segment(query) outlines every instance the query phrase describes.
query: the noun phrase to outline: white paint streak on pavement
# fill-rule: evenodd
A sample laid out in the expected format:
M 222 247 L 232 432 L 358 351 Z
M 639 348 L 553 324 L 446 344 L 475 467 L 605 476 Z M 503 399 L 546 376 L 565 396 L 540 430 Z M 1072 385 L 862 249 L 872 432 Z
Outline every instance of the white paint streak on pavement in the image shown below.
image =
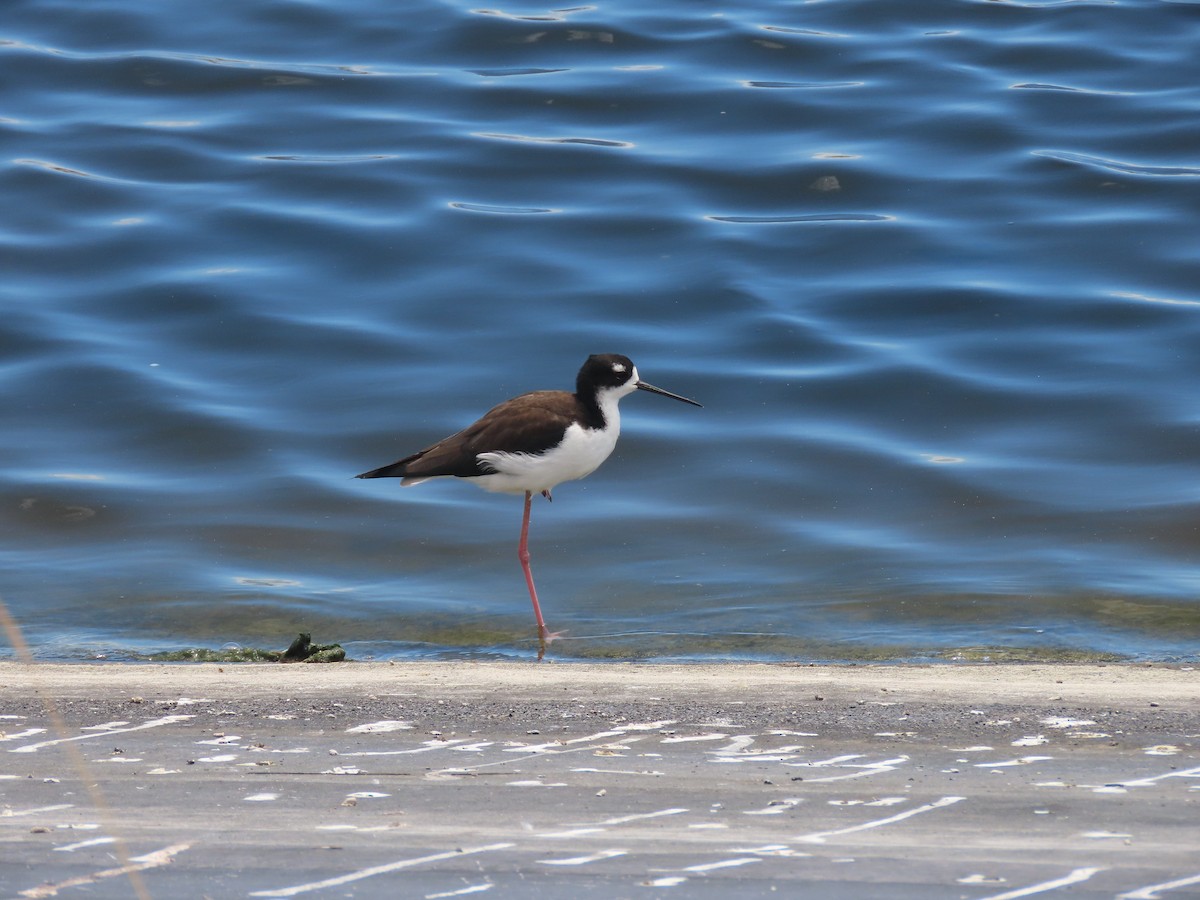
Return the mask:
M 643 820 L 675 815 L 688 812 L 689 810 L 685 808 L 671 808 L 648 813 L 634 814 L 608 819 L 597 824 L 602 825 L 617 825 L 639 820 Z
M 1026 887 L 979 899 L 981 900 L 1012 900 L 1086 881 L 1098 872 L 1103 870 L 1103 867 L 1087 867 L 1075 869 L 1066 876 Z
M 465 856 L 511 848 L 513 843 L 499 843 L 484 846 L 429 855 L 395 862 L 360 870 L 325 880 L 279 889 L 253 892 L 248 896 L 257 897 L 291 897 L 310 892 L 343 885 L 377 875 L 384 874 L 422 864 L 460 858 Z
M 107 730 L 90 734 L 77 735 L 73 737 L 54 739 L 14 748 L 9 752 L 18 753 L 35 752 L 45 747 L 71 742 L 99 738 L 109 737 L 116 734 L 129 733 L 176 723 L 194 718 L 190 715 L 170 715 L 143 723 L 143 724 L 126 728 Z
M 180 843 L 137 857 L 131 858 L 130 864 L 100 871 L 88 875 L 75 877 L 58 883 L 46 884 L 20 892 L 20 896 L 34 900 L 55 896 L 63 889 L 91 884 L 103 879 L 112 878 L 163 866 L 171 863 L 174 857 L 190 847 L 191 843 Z
M 1200 874 L 1171 881 L 1148 886 L 1119 895 L 1116 900 L 1159 900 L 1160 892 L 1170 891 L 1200 883 Z
M 115 838 L 109 837 L 98 837 L 89 839 L 53 848 L 58 852 L 71 852 L 93 846 L 103 845 L 115 842 Z
M 822 843 L 828 838 L 857 832 L 896 823 L 916 815 L 954 804 L 967 798 L 959 796 L 951 796 L 942 798 L 931 803 L 882 819 L 875 820 L 849 827 L 797 836 L 795 840 L 817 843 Z
M 578 866 L 626 855 L 628 851 L 616 849 L 602 851 L 586 856 L 574 857 L 554 860 L 550 859 L 537 860 L 539 864 L 559 866 Z
M 744 865 L 762 862 L 763 860 L 758 857 L 743 857 L 704 864 L 700 864 L 684 868 L 682 871 L 697 873 L 710 871 L 727 868 L 739 867 Z
M 1179 778 L 1200 777 L 1200 767 L 1196 767 L 1185 771 L 1171 771 L 1155 776 L 1139 779 L 1124 781 L 1117 781 L 1111 783 L 1125 787 L 1137 787 L 1150 786 L 1161 780 L 1169 778 Z
M 0 811 L 0 818 L 20 817 L 73 808 L 73 804 L 55 804 L 52 805 L 19 810 L 15 810 L 6 808 Z

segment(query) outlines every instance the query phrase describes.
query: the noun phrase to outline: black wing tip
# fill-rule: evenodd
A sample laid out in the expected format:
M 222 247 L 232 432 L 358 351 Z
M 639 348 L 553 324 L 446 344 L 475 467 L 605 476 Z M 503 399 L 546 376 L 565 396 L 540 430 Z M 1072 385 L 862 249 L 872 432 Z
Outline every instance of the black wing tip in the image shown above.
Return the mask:
M 384 477 L 403 477 L 407 474 L 403 471 L 404 467 L 402 463 L 396 463 L 359 474 L 353 477 L 360 479 L 368 479 Z

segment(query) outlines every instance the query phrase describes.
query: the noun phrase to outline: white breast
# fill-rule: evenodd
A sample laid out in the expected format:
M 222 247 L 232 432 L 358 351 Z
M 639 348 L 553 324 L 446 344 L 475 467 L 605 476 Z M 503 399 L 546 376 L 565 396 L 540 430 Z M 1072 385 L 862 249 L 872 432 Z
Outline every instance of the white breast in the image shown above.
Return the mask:
M 593 472 L 614 451 L 620 424 L 610 421 L 607 428 L 592 430 L 573 424 L 566 430 L 562 443 L 543 454 L 492 452 L 478 454 L 477 458 L 496 472 L 474 478 L 473 482 L 488 491 L 521 494 L 527 491 L 535 493 L 551 490 L 560 483 L 585 477 Z
M 601 394 L 597 398 L 605 419 L 605 427 L 601 429 L 587 429 L 575 423 L 568 427 L 560 444 L 542 454 L 496 452 L 479 453 L 477 459 L 496 472 L 472 478 L 473 482 L 488 491 L 519 494 L 529 491 L 534 493 L 549 491 L 562 482 L 583 478 L 595 471 L 614 450 L 620 431 L 620 415 L 617 402 L 628 390 L 615 389 Z

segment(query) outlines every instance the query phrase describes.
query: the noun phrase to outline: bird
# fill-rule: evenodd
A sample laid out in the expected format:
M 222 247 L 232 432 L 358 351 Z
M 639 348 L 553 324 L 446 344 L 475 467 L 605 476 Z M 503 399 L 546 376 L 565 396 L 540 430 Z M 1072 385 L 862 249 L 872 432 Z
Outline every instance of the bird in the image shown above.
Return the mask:
M 530 565 L 528 535 L 533 494 L 538 493 L 551 502 L 553 488 L 566 481 L 581 479 L 595 471 L 613 453 L 620 431 L 619 400 L 640 389 L 698 407 L 702 404 L 642 381 L 634 362 L 622 354 L 596 354 L 589 356 L 577 374 L 574 392 L 547 390 L 528 392 L 500 403 L 464 429 L 398 461 L 355 476 L 364 479 L 399 477 L 404 487 L 443 477 L 463 478 L 488 491 L 524 496 L 524 510 L 518 552 L 538 628 L 538 661 L 543 660 L 547 644 L 561 634 L 548 632 L 541 610 Z

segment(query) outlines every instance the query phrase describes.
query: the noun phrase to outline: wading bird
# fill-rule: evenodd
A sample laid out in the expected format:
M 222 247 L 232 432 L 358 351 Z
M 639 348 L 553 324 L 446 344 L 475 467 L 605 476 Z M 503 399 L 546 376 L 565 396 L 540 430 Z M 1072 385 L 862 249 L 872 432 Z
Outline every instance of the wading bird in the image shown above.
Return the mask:
M 630 358 L 616 354 L 591 355 L 577 374 L 575 392 L 539 391 L 523 394 L 499 404 L 467 428 L 397 462 L 363 473 L 358 478 L 400 477 L 402 486 L 415 485 L 433 478 L 449 476 L 465 478 L 487 491 L 524 495 L 525 503 L 518 553 L 533 606 L 539 637 L 539 661 L 544 657 L 546 643 L 558 635 L 547 632 L 529 564 L 528 537 L 532 495 L 539 492 L 550 501 L 552 488 L 565 481 L 580 479 L 592 473 L 613 452 L 620 430 L 619 400 L 639 389 L 698 406 L 702 404 L 643 382 Z

